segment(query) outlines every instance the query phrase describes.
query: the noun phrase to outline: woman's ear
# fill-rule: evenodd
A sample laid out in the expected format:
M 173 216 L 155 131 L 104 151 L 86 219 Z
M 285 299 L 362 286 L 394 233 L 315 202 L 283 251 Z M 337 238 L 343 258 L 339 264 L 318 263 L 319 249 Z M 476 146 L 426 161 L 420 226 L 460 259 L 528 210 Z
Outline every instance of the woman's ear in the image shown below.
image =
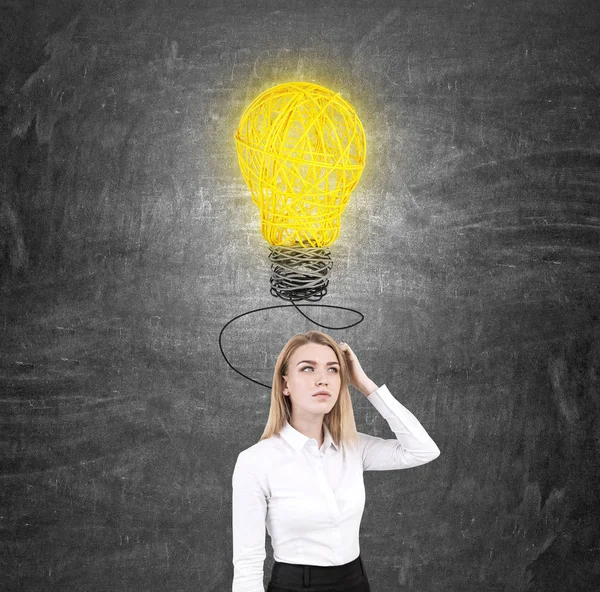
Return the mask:
M 285 396 L 289 396 L 289 390 L 287 385 L 287 381 L 285 377 L 286 376 L 282 376 L 282 392 Z

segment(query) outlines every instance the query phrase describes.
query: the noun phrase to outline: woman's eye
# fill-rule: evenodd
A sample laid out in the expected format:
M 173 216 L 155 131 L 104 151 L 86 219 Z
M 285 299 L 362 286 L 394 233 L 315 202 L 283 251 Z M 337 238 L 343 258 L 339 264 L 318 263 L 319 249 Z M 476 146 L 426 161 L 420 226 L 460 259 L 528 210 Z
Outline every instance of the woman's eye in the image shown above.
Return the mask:
M 309 369 L 313 370 L 312 369 L 312 367 L 308 366 L 305 367 L 304 368 L 303 366 L 302 371 Z

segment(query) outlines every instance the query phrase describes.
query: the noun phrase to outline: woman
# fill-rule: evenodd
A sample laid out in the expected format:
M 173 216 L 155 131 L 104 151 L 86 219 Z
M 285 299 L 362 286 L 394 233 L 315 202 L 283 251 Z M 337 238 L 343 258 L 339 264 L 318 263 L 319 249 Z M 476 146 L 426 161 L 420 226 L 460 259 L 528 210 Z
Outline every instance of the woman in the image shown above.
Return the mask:
M 360 555 L 359 530 L 365 502 L 363 471 L 411 468 L 428 462 L 439 456 L 439 449 L 416 418 L 392 396 L 385 385 L 379 387 L 367 376 L 349 345 L 336 342 L 329 336 L 317 330 L 293 336 L 285 345 L 276 362 L 272 386 L 270 411 L 266 427 L 260 441 L 239 454 L 233 474 L 233 592 L 263 592 L 263 568 L 265 556 L 265 526 L 271 538 L 275 561 L 267 592 L 371 592 Z M 348 384 L 355 386 L 385 418 L 397 439 L 388 440 L 356 432 Z

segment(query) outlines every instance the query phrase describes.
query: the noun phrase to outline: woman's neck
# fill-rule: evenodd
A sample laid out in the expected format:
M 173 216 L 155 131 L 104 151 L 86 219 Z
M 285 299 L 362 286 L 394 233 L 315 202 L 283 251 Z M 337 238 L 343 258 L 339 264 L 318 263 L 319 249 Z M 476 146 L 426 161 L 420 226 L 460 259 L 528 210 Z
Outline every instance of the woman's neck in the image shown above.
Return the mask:
M 323 431 L 323 416 L 318 416 L 310 418 L 296 417 L 293 414 L 289 422 L 292 427 L 304 435 L 309 438 L 314 438 L 317 442 L 319 449 L 322 444 L 324 438 Z

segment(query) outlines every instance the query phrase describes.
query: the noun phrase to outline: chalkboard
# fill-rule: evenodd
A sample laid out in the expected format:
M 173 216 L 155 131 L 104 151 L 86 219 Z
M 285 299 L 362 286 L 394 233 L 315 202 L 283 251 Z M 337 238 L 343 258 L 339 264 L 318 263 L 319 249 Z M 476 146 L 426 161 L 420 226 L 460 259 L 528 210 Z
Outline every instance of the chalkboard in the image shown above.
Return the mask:
M 550 591 L 597 590 L 599 568 L 600 306 L 600 155 L 598 7 L 592 0 L 505 1 L 311 1 L 194 2 L 150 0 L 1 2 L 0 136 L 3 153 L 0 191 L 0 386 L 1 456 L 0 521 L 3 590 L 114 591 L 229 590 L 232 581 L 231 476 L 237 454 L 260 438 L 269 410 L 269 390 L 245 380 L 228 367 L 218 348 L 219 331 L 233 316 L 280 302 L 269 294 L 268 248 L 260 233 L 258 212 L 238 170 L 233 134 L 244 108 L 262 91 L 285 80 L 313 81 L 341 93 L 357 110 L 367 134 L 367 167 L 343 217 L 341 236 L 332 247 L 333 274 L 324 303 L 355 308 L 366 316 L 359 326 L 331 334 L 350 343 L 371 379 L 384 385 L 418 417 L 442 450 L 436 462 L 410 471 L 366 473 L 367 501 L 361 529 L 361 553 L 373 590 Z M 289 336 L 316 327 L 292 309 L 276 309 L 242 317 L 224 334 L 223 347 L 236 367 L 260 381 L 270 382 L 276 357 Z M 357 392 L 354 407 L 358 430 L 386 438 L 393 437 L 385 422 Z M 313 313 L 320 322 L 342 325 L 356 320 L 350 313 L 324 309 Z M 273 563 L 268 545 L 265 584 Z

